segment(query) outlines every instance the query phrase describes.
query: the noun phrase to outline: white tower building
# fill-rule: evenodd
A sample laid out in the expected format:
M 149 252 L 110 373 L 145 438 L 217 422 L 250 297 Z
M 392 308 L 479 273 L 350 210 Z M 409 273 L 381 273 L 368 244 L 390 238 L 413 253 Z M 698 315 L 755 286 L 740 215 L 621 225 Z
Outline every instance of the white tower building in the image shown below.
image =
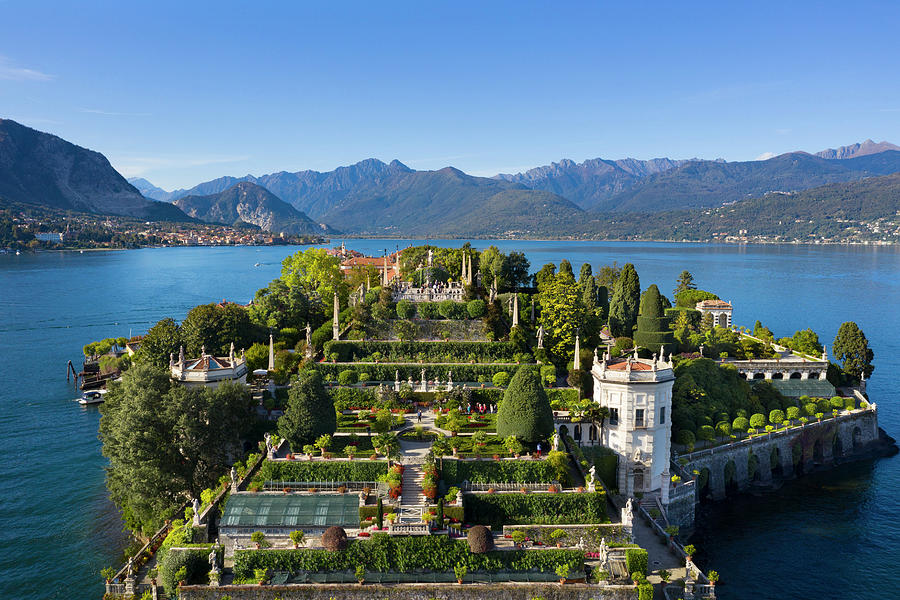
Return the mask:
M 618 471 L 618 490 L 629 498 L 637 492 L 645 494 L 660 493 L 663 504 L 668 502 L 671 426 L 672 389 L 674 381 L 673 365 L 662 358 L 649 360 L 630 357 L 611 360 L 607 354 L 601 359 L 595 361 L 591 371 L 594 379 L 594 399 L 599 405 L 607 407 L 610 413 L 603 428 L 601 443 L 613 449 L 619 456 Z

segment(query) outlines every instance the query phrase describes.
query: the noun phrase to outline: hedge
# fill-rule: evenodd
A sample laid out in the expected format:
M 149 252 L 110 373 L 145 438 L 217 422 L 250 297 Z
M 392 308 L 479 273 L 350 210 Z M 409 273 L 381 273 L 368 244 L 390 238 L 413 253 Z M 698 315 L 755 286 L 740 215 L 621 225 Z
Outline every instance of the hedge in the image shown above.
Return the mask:
M 502 371 L 513 372 L 519 367 L 515 365 L 493 364 L 468 364 L 462 363 L 446 365 L 413 364 L 409 363 L 403 364 L 345 363 L 316 363 L 315 368 L 321 372 L 323 377 L 327 381 L 336 381 L 339 373 L 349 369 L 368 374 L 371 381 L 395 381 L 396 372 L 399 371 L 400 381 L 406 381 L 411 377 L 414 382 L 419 382 L 421 378 L 421 369 L 425 369 L 427 379 L 432 380 L 438 377 L 445 382 L 451 370 L 454 382 L 466 381 L 471 382 L 478 381 L 479 375 L 489 382 L 495 373 Z
M 519 493 L 471 494 L 464 495 L 465 521 L 468 523 L 489 525 L 496 530 L 505 525 L 534 524 L 579 524 L 584 523 L 595 524 L 608 522 L 605 492 L 599 491 L 591 493 Z
M 386 474 L 388 469 L 386 461 L 377 460 L 353 461 L 267 461 L 263 463 L 253 481 L 293 481 L 297 482 L 318 481 L 356 481 L 371 482 Z
M 550 483 L 556 479 L 556 474 L 552 465 L 546 460 L 521 460 L 477 461 L 445 460 L 441 471 L 441 480 L 448 486 L 458 485 L 466 480 L 473 483 Z
M 595 473 L 608 489 L 618 489 L 618 478 L 617 473 L 618 461 L 618 457 L 611 449 L 601 446 L 587 446 L 581 448 L 585 455 L 586 459 L 596 467 Z
M 626 550 L 626 567 L 629 574 L 637 572 L 645 576 L 647 575 L 648 569 L 648 554 L 647 550 L 636 548 L 630 548 Z
M 420 353 L 426 362 L 467 362 L 474 359 L 479 362 L 514 362 L 515 355 L 520 351 L 511 342 L 445 341 L 399 341 L 395 342 L 378 341 L 330 340 L 325 345 L 325 357 L 337 352 L 339 362 L 351 362 L 369 359 L 376 352 L 380 354 L 385 362 L 410 362 L 418 360 Z
M 186 582 L 191 583 L 207 583 L 210 567 L 208 558 L 212 544 L 197 548 L 172 548 L 163 556 L 158 565 L 159 575 L 163 588 L 173 594 L 177 586 L 175 574 L 182 566 L 186 566 L 187 572 Z M 219 550 L 221 560 L 223 550 Z
M 451 571 L 456 564 L 464 564 L 469 572 L 528 571 L 552 572 L 561 564 L 568 564 L 571 570 L 582 570 L 584 566 L 584 552 L 558 549 L 494 551 L 472 555 L 465 540 L 453 540 L 446 536 L 410 537 L 392 537 L 383 533 L 374 533 L 371 538 L 351 540 L 346 550 L 334 552 L 318 549 L 270 550 L 239 550 L 235 552 L 233 572 L 236 579 L 252 578 L 255 569 L 268 569 L 296 574 L 300 572 L 328 572 L 353 570 L 360 565 L 373 572 L 409 572 L 422 569 L 443 572 Z

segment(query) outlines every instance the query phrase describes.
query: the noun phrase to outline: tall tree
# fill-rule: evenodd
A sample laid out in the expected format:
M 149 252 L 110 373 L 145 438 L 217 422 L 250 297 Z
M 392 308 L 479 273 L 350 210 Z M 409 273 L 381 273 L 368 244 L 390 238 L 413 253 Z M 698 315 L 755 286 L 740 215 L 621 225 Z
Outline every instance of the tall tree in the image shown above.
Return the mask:
M 299 286 L 291 288 L 284 283 L 280 278 L 276 278 L 266 287 L 257 290 L 253 302 L 249 308 L 251 320 L 258 325 L 266 328 L 281 329 L 287 327 L 302 328 L 308 320 L 314 329 L 318 327 L 322 321 L 321 313 L 323 309 L 319 306 L 310 309 L 308 297 Z
M 537 287 L 540 292 L 547 286 L 553 282 L 556 274 L 556 265 L 552 263 L 547 263 L 534 275 L 535 283 L 535 287 Z
M 528 286 L 530 277 L 529 273 L 530 267 L 530 262 L 522 252 L 510 252 L 507 258 L 507 269 L 509 281 L 509 286 L 514 289 Z
M 693 283 L 694 279 L 693 275 L 688 270 L 683 270 L 676 281 L 676 287 L 674 291 L 675 296 L 681 291 L 696 289 L 696 285 Z
M 585 310 L 582 302 L 581 291 L 571 274 L 562 271 L 555 276 L 550 284 L 546 284 L 540 296 L 541 310 L 540 321 L 544 328 L 545 336 L 545 346 L 551 354 L 555 362 L 565 364 L 573 352 L 576 329 L 585 325 Z
M 207 353 L 223 356 L 228 353 L 231 343 L 235 344 L 236 349 L 248 348 L 256 341 L 260 341 L 263 337 L 250 320 L 250 314 L 246 308 L 235 304 L 207 304 L 194 307 L 187 315 L 181 326 L 181 336 L 188 356 L 197 356 L 204 347 Z
M 497 421 L 497 434 L 500 439 L 515 435 L 519 440 L 530 443 L 536 443 L 547 439 L 554 432 L 553 416 L 549 401 L 538 376 L 533 368 L 522 367 L 517 370 L 505 392 L 498 410 Z
M 329 255 L 324 248 L 310 248 L 287 257 L 282 262 L 282 271 L 281 278 L 288 287 L 300 287 L 308 295 L 317 294 L 321 300 L 323 309 L 327 312 L 331 308 L 333 295 L 337 292 L 343 304 L 347 300 L 347 287 L 342 273 L 340 269 L 340 258 Z
M 111 386 L 102 406 L 99 430 L 103 454 L 108 458 L 107 485 L 112 499 L 120 509 L 127 526 L 136 532 L 153 530 L 182 503 L 191 498 L 199 498 L 201 490 L 213 485 L 227 470 L 228 461 L 240 451 L 240 441 L 250 422 L 250 395 L 241 384 L 226 383 L 215 389 L 187 388 L 173 384 L 166 371 L 140 362 L 124 373 L 122 381 Z
M 320 374 L 316 371 L 304 371 L 290 389 L 287 408 L 283 416 L 278 419 L 278 433 L 291 444 L 292 451 L 297 452 L 305 445 L 311 444 L 321 435 L 335 433 L 337 426 L 337 422 L 333 398 L 325 391 Z
M 662 297 L 656 285 L 652 284 L 641 296 L 640 303 L 640 313 L 637 319 L 637 329 L 634 336 L 635 343 L 653 352 L 658 352 L 663 345 L 669 353 L 673 350 L 674 336 L 669 327 L 669 319 L 664 316 L 664 305 Z
M 170 357 L 173 353 L 177 356 L 182 340 L 178 325 L 172 318 L 166 318 L 161 320 L 148 331 L 141 341 L 141 345 L 135 357 L 135 362 L 150 364 L 160 368 L 168 367 Z
M 482 287 L 489 288 L 494 281 L 498 291 L 507 286 L 508 271 L 507 260 L 497 247 L 492 245 L 485 250 L 481 252 L 479 260 L 479 267 L 481 275 Z
M 640 280 L 632 262 L 624 265 L 615 286 L 613 296 L 610 303 L 609 318 L 611 332 L 616 337 L 631 337 L 636 323 L 640 299 Z
M 567 259 L 563 259 L 559 265 L 559 269 L 558 274 L 565 274 L 571 277 L 574 281 L 574 273 L 571 264 Z
M 587 262 L 581 265 L 578 281 L 579 285 L 583 288 L 587 279 L 593 279 L 593 275 L 591 265 Z
M 604 265 L 600 267 L 596 276 L 598 285 L 605 287 L 609 290 L 614 290 L 617 282 L 622 270 L 623 269 L 616 264 L 618 263 L 614 261 L 612 265 Z
M 855 322 L 845 322 L 840 327 L 831 349 L 835 357 L 842 362 L 842 367 L 845 372 L 858 379 L 863 373 L 868 378 L 874 370 L 872 363 L 875 353 L 869 348 L 867 338 Z

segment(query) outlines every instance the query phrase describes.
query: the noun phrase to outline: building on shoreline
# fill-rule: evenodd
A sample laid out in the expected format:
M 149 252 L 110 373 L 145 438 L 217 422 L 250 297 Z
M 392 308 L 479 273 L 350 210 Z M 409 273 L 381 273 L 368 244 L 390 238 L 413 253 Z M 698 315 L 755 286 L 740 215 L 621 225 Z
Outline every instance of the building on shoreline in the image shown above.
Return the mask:
M 184 350 L 182 346 L 177 361 L 173 355 L 170 356 L 170 370 L 172 379 L 188 387 L 194 387 L 205 386 L 214 388 L 227 381 L 246 384 L 248 369 L 242 350 L 240 357 L 235 356 L 234 344 L 232 342 L 229 357 L 215 357 L 206 352 L 204 347 L 199 358 L 185 359 Z
M 701 315 L 711 314 L 713 319 L 713 324 L 721 327 L 732 328 L 732 323 L 733 305 L 729 302 L 716 299 L 711 300 L 704 300 L 699 302 L 695 305 L 695 309 L 701 313 Z

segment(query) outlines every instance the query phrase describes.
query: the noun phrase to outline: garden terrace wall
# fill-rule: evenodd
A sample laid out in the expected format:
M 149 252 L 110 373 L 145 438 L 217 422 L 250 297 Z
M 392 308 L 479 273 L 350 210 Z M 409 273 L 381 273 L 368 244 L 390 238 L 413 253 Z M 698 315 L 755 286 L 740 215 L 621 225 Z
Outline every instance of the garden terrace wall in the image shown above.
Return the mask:
M 446 381 L 451 370 L 454 382 L 471 382 L 478 381 L 479 375 L 488 383 L 496 372 L 506 371 L 512 376 L 520 366 L 529 366 L 536 369 L 536 365 L 494 364 L 467 364 L 463 363 L 441 364 L 397 363 L 323 363 L 316 363 L 316 369 L 320 371 L 325 381 L 337 381 L 339 373 L 346 370 L 352 370 L 358 374 L 367 373 L 370 381 L 379 381 L 394 382 L 398 372 L 401 381 L 407 381 L 410 377 L 416 384 L 420 382 L 422 369 L 425 369 L 426 379 L 431 380 L 439 379 Z
M 266 460 L 253 480 L 258 482 L 273 481 L 289 482 L 332 481 L 338 482 L 359 481 L 376 481 L 388 472 L 388 461 L 376 460 L 332 461 L 270 461 Z
M 568 564 L 573 571 L 584 571 L 584 554 L 577 550 L 497 550 L 473 555 L 465 540 L 452 539 L 446 536 L 408 537 L 393 537 L 383 533 L 376 533 L 367 539 L 351 539 L 346 549 L 335 552 L 322 549 L 266 550 L 239 550 L 235 552 L 233 572 L 236 579 L 252 578 L 255 570 L 264 568 L 293 574 L 306 573 L 322 573 L 353 570 L 362 564 L 368 571 L 404 573 L 418 572 L 422 570 L 442 572 L 452 571 L 455 565 L 463 563 L 471 574 L 477 571 L 553 572 L 561 564 Z
M 443 341 L 420 342 L 416 341 L 342 341 L 331 340 L 324 345 L 324 356 L 329 357 L 334 353 L 338 354 L 337 361 L 350 362 L 368 360 L 377 351 L 385 362 L 413 362 L 418 360 L 420 355 L 427 362 L 468 362 L 473 358 L 478 362 L 515 362 L 515 356 L 518 352 L 514 344 L 509 342 Z
M 466 523 L 489 525 L 495 530 L 499 530 L 505 525 L 541 524 L 594 524 L 605 523 L 609 521 L 606 511 L 606 496 L 604 492 L 542 493 L 526 493 L 518 492 L 508 493 L 466 494 L 463 498 Z
M 601 542 L 604 538 L 608 546 L 614 547 L 631 544 L 631 536 L 621 524 L 615 523 L 606 523 L 604 524 L 590 524 L 506 525 L 502 526 L 502 535 L 509 536 L 514 530 L 523 530 L 529 539 L 548 545 L 556 544 L 549 534 L 558 529 L 563 530 L 566 534 L 563 542 L 568 545 L 583 544 L 583 550 L 590 552 L 599 551 Z
M 440 471 L 441 481 L 448 486 L 455 486 L 465 481 L 476 483 L 551 483 L 556 479 L 556 474 L 554 469 L 547 460 L 517 459 L 513 460 L 485 461 L 481 460 L 471 461 L 456 460 L 451 458 L 445 458 Z
M 532 600 L 537 597 L 546 600 L 635 600 L 638 595 L 633 585 L 602 586 L 583 584 L 568 584 L 562 587 L 557 583 L 537 583 L 526 585 L 515 583 L 500 583 L 469 585 L 454 584 L 401 584 L 379 585 L 304 584 L 296 585 L 248 585 L 213 587 L 205 586 L 185 586 L 179 589 L 179 597 L 184 600 L 219 600 L 227 596 L 234 600 L 293 600 L 297 599 L 312 600 L 382 600 L 387 597 L 393 600 L 483 600 L 488 597 L 494 600 Z
M 440 340 L 447 339 L 459 341 L 488 341 L 484 331 L 484 323 L 481 319 L 473 320 L 430 320 L 414 319 L 409 322 L 415 326 L 415 340 Z M 375 337 L 381 340 L 398 340 L 394 325 L 400 320 L 389 320 L 386 327 L 380 328 L 375 332 Z

